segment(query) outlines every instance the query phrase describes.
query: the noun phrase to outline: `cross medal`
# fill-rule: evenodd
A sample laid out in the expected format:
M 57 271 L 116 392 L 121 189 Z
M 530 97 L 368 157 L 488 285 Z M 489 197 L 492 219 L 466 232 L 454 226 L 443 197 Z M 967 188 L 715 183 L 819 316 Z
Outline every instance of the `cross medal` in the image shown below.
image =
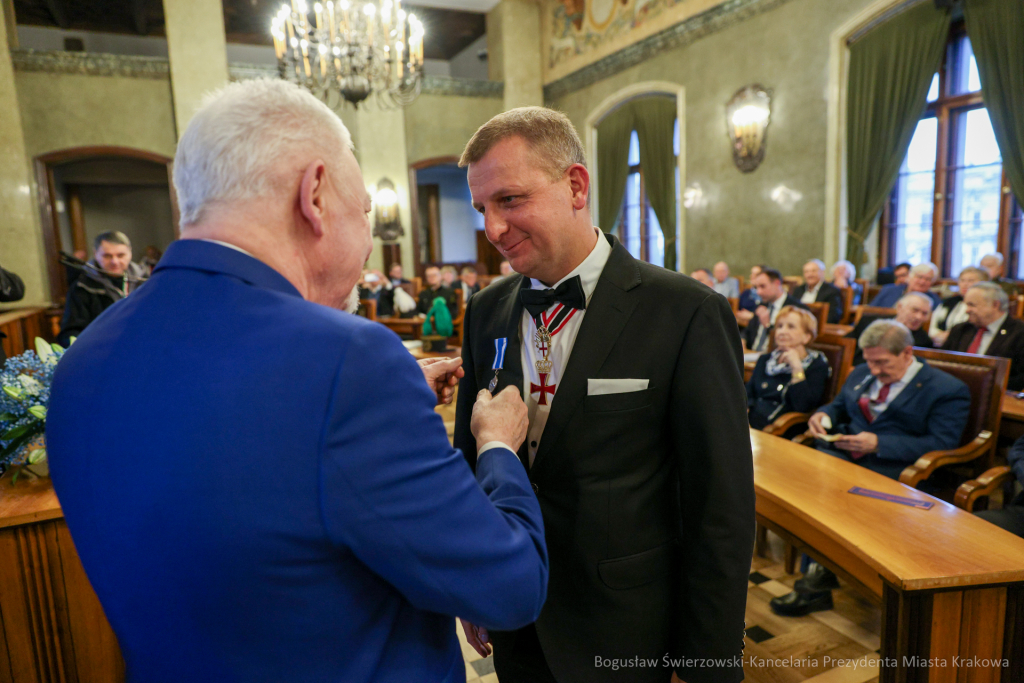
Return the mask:
M 539 393 L 538 405 L 548 405 L 547 394 L 555 394 L 555 385 L 547 385 L 547 377 L 551 372 L 553 366 L 552 361 L 548 358 L 552 341 L 550 332 L 545 324 L 541 324 L 537 328 L 534 338 L 535 347 L 542 357 L 534 362 L 539 374 L 540 385 L 531 382 L 530 393 Z

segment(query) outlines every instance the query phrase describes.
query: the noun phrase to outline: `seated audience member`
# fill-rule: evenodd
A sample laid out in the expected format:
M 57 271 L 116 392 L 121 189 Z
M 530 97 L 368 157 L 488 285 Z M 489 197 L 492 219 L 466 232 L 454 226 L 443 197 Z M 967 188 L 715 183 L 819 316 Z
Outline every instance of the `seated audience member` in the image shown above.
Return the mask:
M 968 321 L 952 327 L 942 349 L 1012 359 L 1007 389 L 1018 391 L 1024 389 L 1024 322 L 1008 316 L 1008 298 L 1004 290 L 995 282 L 981 282 L 971 287 L 965 298 Z
M 427 286 L 418 294 L 416 313 L 424 318 L 429 311 L 435 298 L 440 297 L 446 301 L 453 319 L 458 315 L 455 292 L 450 288 L 442 285 L 441 270 L 435 266 L 430 266 L 423 271 Z
M 446 265 L 441 268 L 441 281 L 443 286 L 453 290 L 457 287 L 458 275 L 457 269 L 454 266 Z
M 794 307 L 784 307 L 778 314 L 774 329 L 776 348 L 759 358 L 750 380 L 746 385 L 749 423 L 755 429 L 762 429 L 782 414 L 789 412 L 808 412 L 820 406 L 823 400 L 830 371 L 826 358 L 818 351 L 805 348 L 817 337 L 817 319 L 809 311 Z
M 856 268 L 849 260 L 839 260 L 833 266 L 832 271 L 832 284 L 839 289 L 852 288 L 853 292 L 852 306 L 860 305 L 863 299 L 863 287 L 855 281 L 856 275 Z
M 911 330 L 914 347 L 933 348 L 934 344 L 924 328 L 924 325 L 932 311 L 932 299 L 918 292 L 911 292 L 899 300 L 895 307 L 896 313 L 895 320 Z M 875 321 L 886 319 L 875 316 L 864 316 L 854 328 L 846 337 L 859 340 L 864 331 Z M 852 362 L 855 366 L 864 363 L 863 352 L 858 345 Z
M 844 435 L 838 440 L 830 443 L 819 439 L 816 443 L 822 453 L 857 464 L 894 479 L 898 478 L 903 469 L 925 453 L 957 447 L 968 418 L 971 399 L 967 384 L 913 356 L 910 331 L 896 321 L 880 320 L 871 324 L 858 341 L 868 363 L 853 370 L 835 400 L 811 417 L 808 427 L 816 438 L 832 433 Z M 833 608 L 830 589 L 838 586 L 834 573 L 811 562 L 793 592 L 770 600 L 770 606 L 777 615 L 795 616 Z
M 750 287 L 742 292 L 739 297 L 739 309 L 736 315 L 738 320 L 747 325 L 753 317 L 754 311 L 760 303 L 760 299 L 753 284 L 755 277 L 768 267 L 764 265 L 756 265 L 751 268 L 750 277 Z
M 400 263 L 394 263 L 389 270 L 389 279 L 392 285 L 396 287 L 405 284 L 409 284 L 410 280 L 403 278 L 403 269 Z
M 1004 259 L 1002 255 L 998 253 L 995 253 L 984 256 L 980 261 L 979 266 L 988 272 L 991 281 L 999 285 L 1006 292 L 1008 296 L 1014 296 L 1018 293 L 1016 285 L 1011 281 L 1004 278 Z
M 378 316 L 389 317 L 394 315 L 394 288 L 390 280 L 386 279 L 379 270 L 364 271 L 359 284 L 359 299 L 366 299 L 375 301 L 377 305 L 376 312 Z
M 463 291 L 463 301 L 468 302 L 471 297 L 480 291 L 480 286 L 478 282 L 478 274 L 475 268 L 467 266 L 461 270 L 460 285 Z
M 727 298 L 738 298 L 740 294 L 738 280 L 730 276 L 729 266 L 723 260 L 714 265 L 712 273 L 714 280 L 713 289 Z
M 906 284 L 909 277 L 909 272 L 911 268 L 910 264 L 906 263 L 900 263 L 893 267 L 879 269 L 877 273 L 876 282 L 879 285 L 897 284 L 902 285 Z
M 842 292 L 836 287 L 830 283 L 825 281 L 825 265 L 821 260 L 813 259 L 805 263 L 802 270 L 805 283 L 793 289 L 792 296 L 800 300 L 802 304 L 821 303 L 829 303 L 829 309 L 827 323 L 838 323 L 843 315 L 843 299 Z
M 776 270 L 768 268 L 763 270 L 752 280 L 761 302 L 757 307 L 751 320 L 741 335 L 745 351 L 763 352 L 767 350 L 769 338 L 779 312 L 786 306 L 806 307 L 796 299 L 787 294 L 781 274 Z
M 511 275 L 514 274 L 510 263 L 506 260 L 499 263 L 499 274 L 490 280 L 492 285 Z
M 715 289 L 715 281 L 711 273 L 705 268 L 701 268 L 694 271 L 690 275 L 692 278 L 713 289 Z
M 870 306 L 885 307 L 893 307 L 898 300 L 907 292 L 920 292 L 929 296 L 933 301 L 933 306 L 938 306 L 941 302 L 939 295 L 929 290 L 938 276 L 938 269 L 934 264 L 925 262 L 917 265 L 910 269 L 908 278 L 905 283 L 896 283 L 884 286 L 875 299 L 870 302 Z
M 980 511 L 975 514 L 980 517 L 1016 535 L 1024 537 L 1024 491 L 999 510 L 990 510 Z M 1020 437 L 1013 445 L 1007 455 L 1007 462 L 1018 483 L 1024 486 L 1024 437 Z
M 74 286 L 69 288 L 57 343 L 65 347 L 69 346 L 71 337 L 80 335 L 85 328 L 111 305 L 124 298 L 140 285 L 143 274 L 142 267 L 131 261 L 132 253 L 129 237 L 115 230 L 99 234 L 94 241 L 94 257 L 76 279 Z
M 989 273 L 981 268 L 970 266 L 962 270 L 958 278 L 958 293 L 942 301 L 941 305 L 936 308 L 932 316 L 929 331 L 929 335 L 935 344 L 940 345 L 944 343 L 950 330 L 956 325 L 967 321 L 968 317 L 964 297 L 973 285 L 983 281 L 989 281 Z

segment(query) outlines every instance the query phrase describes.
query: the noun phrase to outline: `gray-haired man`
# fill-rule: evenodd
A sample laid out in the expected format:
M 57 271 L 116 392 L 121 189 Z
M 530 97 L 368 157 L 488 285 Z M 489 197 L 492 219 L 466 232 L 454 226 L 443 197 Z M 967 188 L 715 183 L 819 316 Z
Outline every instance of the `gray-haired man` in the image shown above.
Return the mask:
M 1024 389 L 1024 322 L 1008 315 L 1008 298 L 1005 292 L 998 284 L 991 282 L 982 282 L 972 286 L 964 298 L 969 320 L 952 327 L 942 349 L 1007 358 L 1012 359 L 1008 388 L 1015 390 Z

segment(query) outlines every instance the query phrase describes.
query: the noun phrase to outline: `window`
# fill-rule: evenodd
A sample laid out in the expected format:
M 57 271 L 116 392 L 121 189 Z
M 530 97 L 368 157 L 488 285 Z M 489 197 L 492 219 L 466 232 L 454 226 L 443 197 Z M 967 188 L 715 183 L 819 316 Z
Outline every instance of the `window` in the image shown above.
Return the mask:
M 643 170 L 640 163 L 638 134 L 634 130 L 631 135 L 628 157 L 629 170 L 622 210 L 618 223 L 618 230 L 620 241 L 635 258 L 659 265 L 664 265 L 664 235 L 656 215 L 648 200 L 645 190 Z M 674 129 L 674 153 L 677 158 L 679 154 L 679 127 L 677 118 Z M 676 171 L 676 188 L 678 197 L 678 165 Z
M 882 217 L 880 266 L 904 262 L 935 261 L 944 276 L 956 276 L 963 267 L 977 264 L 985 254 L 999 252 L 1011 258 L 1009 272 L 1015 274 L 1024 271 L 1024 263 L 1020 263 L 1021 227 L 1020 207 L 1012 200 L 989 116 L 981 97 L 981 82 L 971 44 L 961 25 L 954 28 L 942 69 L 935 75 L 928 93 L 928 108 L 916 128 L 893 191 Z

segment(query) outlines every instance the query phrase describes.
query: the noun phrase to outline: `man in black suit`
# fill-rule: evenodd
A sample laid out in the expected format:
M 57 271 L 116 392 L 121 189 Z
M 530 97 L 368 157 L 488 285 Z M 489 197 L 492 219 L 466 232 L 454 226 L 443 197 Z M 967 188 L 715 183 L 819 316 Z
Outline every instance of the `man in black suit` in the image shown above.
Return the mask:
M 806 309 L 807 307 L 797 299 L 786 293 L 785 285 L 779 271 L 767 267 L 753 279 L 753 285 L 761 301 L 755 310 L 755 314 L 743 332 L 742 339 L 745 351 L 767 351 L 772 330 L 779 312 L 786 306 L 794 306 Z
M 839 323 L 843 315 L 843 299 L 842 292 L 836 287 L 825 280 L 825 263 L 818 259 L 813 259 L 804 264 L 802 271 L 805 283 L 795 288 L 791 296 L 804 304 L 816 303 L 828 303 L 829 307 L 827 322 L 834 324 Z
M 954 326 L 941 349 L 1012 359 L 1007 389 L 1018 390 L 1024 389 L 1024 322 L 1008 316 L 1008 298 L 1004 290 L 995 282 L 983 282 L 973 285 L 964 297 L 968 313 L 968 321 Z
M 518 272 L 474 296 L 465 315 L 464 377 L 460 385 L 454 440 L 473 466 L 477 450 L 469 428 L 474 399 L 482 388 L 521 387 L 529 409 L 530 429 L 520 455 L 542 507 L 550 557 L 548 600 L 536 624 L 515 632 L 493 633 L 464 622 L 470 644 L 485 656 L 493 640 L 496 672 L 502 683 L 734 683 L 741 680 L 744 614 L 754 528 L 752 466 L 737 326 L 726 299 L 682 275 L 635 260 L 618 241 L 594 228 L 588 207 L 590 180 L 582 145 L 567 116 L 533 106 L 501 113 L 477 131 L 463 155 L 474 205 L 483 214 L 487 236 Z M 638 657 L 657 661 L 654 667 L 620 666 Z M 697 658 L 719 659 L 714 666 L 698 666 Z
M 444 286 L 442 282 L 440 269 L 435 266 L 430 266 L 425 269 L 424 274 L 427 286 L 418 294 L 416 313 L 422 317 L 426 316 L 430 310 L 435 299 L 441 296 L 445 301 L 453 319 L 458 316 L 457 303 L 455 292 L 451 288 Z
M 911 333 L 914 347 L 933 348 L 934 343 L 923 326 L 932 312 L 932 300 L 927 296 L 919 292 L 910 292 L 902 297 L 895 306 L 896 313 L 895 320 L 906 326 Z M 845 337 L 858 340 L 871 323 L 885 318 L 877 316 L 863 316 L 854 328 Z M 863 352 L 858 343 L 852 363 L 854 367 L 865 362 Z

